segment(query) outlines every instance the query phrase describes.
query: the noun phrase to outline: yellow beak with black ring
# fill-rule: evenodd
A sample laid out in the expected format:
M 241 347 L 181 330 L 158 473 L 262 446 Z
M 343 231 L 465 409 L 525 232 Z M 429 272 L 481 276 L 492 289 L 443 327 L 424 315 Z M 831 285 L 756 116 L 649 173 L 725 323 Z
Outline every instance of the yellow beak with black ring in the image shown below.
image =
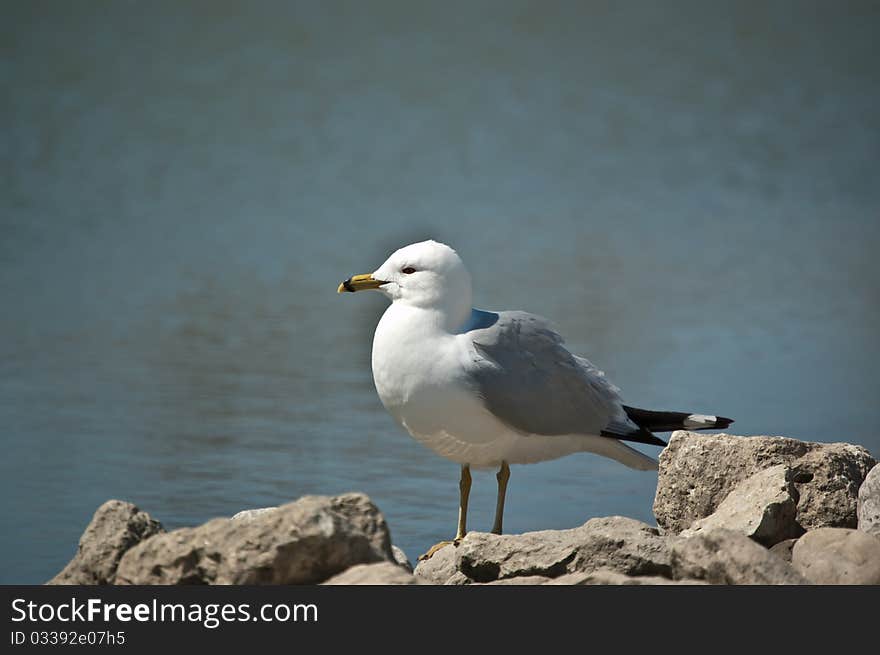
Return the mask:
M 376 289 L 388 282 L 376 279 L 370 274 L 364 274 L 351 277 L 344 281 L 338 286 L 337 293 L 350 292 L 354 292 L 363 290 Z

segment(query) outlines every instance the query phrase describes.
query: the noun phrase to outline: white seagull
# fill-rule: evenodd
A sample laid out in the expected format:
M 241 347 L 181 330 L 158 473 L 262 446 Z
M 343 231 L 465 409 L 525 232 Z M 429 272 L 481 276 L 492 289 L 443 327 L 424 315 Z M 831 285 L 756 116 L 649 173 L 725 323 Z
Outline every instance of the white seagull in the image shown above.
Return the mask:
M 470 468 L 497 468 L 498 494 L 492 533 L 501 534 L 509 465 L 533 463 L 557 458 L 576 452 L 593 452 L 638 470 L 656 470 L 658 461 L 622 443 L 628 441 L 661 446 L 667 445 L 651 431 L 726 428 L 733 420 L 718 416 L 637 409 L 623 404 L 618 389 L 588 360 L 572 354 L 545 318 L 520 311 L 486 311 L 472 308 L 472 279 L 457 253 L 445 244 L 430 240 L 401 247 L 371 274 L 352 276 L 339 285 L 338 293 L 377 289 L 392 300 L 375 329 L 372 350 L 372 371 L 376 389 L 385 408 L 418 441 L 461 466 L 459 519 L 455 539 L 435 545 L 422 558 L 429 557 L 439 548 L 464 538 L 471 478 Z

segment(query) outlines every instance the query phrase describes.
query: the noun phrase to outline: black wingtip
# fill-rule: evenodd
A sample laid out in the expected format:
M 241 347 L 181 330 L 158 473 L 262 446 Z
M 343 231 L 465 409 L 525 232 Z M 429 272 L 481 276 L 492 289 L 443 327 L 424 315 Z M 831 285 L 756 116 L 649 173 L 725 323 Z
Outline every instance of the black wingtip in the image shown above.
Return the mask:
M 646 410 L 623 405 L 624 410 L 631 421 L 645 430 L 655 432 L 665 432 L 683 429 L 690 430 L 724 429 L 734 422 L 733 419 L 715 415 L 707 415 L 678 412 Z
M 604 437 L 614 438 L 619 440 L 658 446 L 663 447 L 667 446 L 667 443 L 649 431 L 642 429 L 626 433 L 622 433 L 606 430 L 601 431 L 600 435 Z
M 650 445 L 654 445 L 664 447 L 668 445 L 667 442 L 661 439 L 655 435 L 651 434 L 650 438 L 646 438 L 646 441 L 642 442 Z

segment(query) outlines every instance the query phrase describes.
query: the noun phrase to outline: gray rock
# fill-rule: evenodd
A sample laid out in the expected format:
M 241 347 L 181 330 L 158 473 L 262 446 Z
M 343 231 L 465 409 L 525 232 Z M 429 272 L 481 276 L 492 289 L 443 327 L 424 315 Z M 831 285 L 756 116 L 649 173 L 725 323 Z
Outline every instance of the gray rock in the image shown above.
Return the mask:
M 249 516 L 246 520 L 216 519 L 196 528 L 185 528 L 154 536 L 129 550 L 120 560 L 115 579 L 116 584 L 305 584 L 320 582 L 357 564 L 394 560 L 385 518 L 364 494 L 351 493 L 338 496 L 307 496 L 276 509 Z
M 859 490 L 869 472 L 877 463 L 863 447 L 842 443 L 830 444 L 816 444 L 816 448 L 792 464 L 794 479 L 800 494 L 797 518 L 799 524 L 807 531 L 823 527 L 837 527 L 856 528 L 858 521 L 857 507 Z
M 394 559 L 397 564 L 405 569 L 411 573 L 413 572 L 413 567 L 407 556 L 404 551 L 400 548 L 392 544 L 392 551 Z
M 867 475 L 859 490 L 858 497 L 858 529 L 873 535 L 880 536 L 880 465 L 876 465 Z
M 74 557 L 60 573 L 47 583 L 51 585 L 99 585 L 112 584 L 120 559 L 131 547 L 152 536 L 165 531 L 160 523 L 130 503 L 118 500 L 109 500 L 99 507 L 80 539 L 77 552 Z
M 784 464 L 792 468 L 792 478 L 799 495 L 796 520 L 806 530 L 827 526 L 856 527 L 856 507 L 858 490 L 875 461 L 864 448 L 844 443 L 824 444 L 807 442 L 781 437 L 741 437 L 722 434 L 703 434 L 685 431 L 676 431 L 659 457 L 659 478 L 654 504 L 654 513 L 659 525 L 666 533 L 677 534 L 688 528 L 696 521 L 712 515 L 730 492 L 744 480 L 769 467 Z
M 769 552 L 779 557 L 785 561 L 790 563 L 792 559 L 792 550 L 795 543 L 799 540 L 792 538 L 781 541 L 769 548 Z
M 880 538 L 861 531 L 842 528 L 823 528 L 809 532 L 799 539 L 792 550 L 792 566 L 813 583 L 834 585 L 843 584 L 876 585 L 880 584 Z
M 512 578 L 538 576 L 553 578 L 569 573 L 609 568 L 630 575 L 670 575 L 670 555 L 664 538 L 660 537 L 656 529 L 638 521 L 623 517 L 604 517 L 590 520 L 581 527 L 569 530 L 551 530 L 512 535 L 499 535 L 471 532 L 457 546 L 448 546 L 438 551 L 431 559 L 418 564 L 415 574 L 437 584 L 447 584 L 452 580 L 458 583 L 476 582 L 483 583 Z
M 712 514 L 705 518 L 695 521 L 690 528 L 682 532 L 682 536 L 689 536 L 699 531 L 720 528 L 730 529 L 744 534 L 768 548 L 783 540 L 800 536 L 804 531 L 796 521 L 797 505 L 799 495 L 791 479 L 791 470 L 785 465 L 779 464 L 760 471 L 740 482 L 724 499 Z
M 446 580 L 443 584 L 449 586 L 468 585 L 474 582 L 462 573 L 457 570 L 451 577 Z
M 679 537 L 671 540 L 673 578 L 678 579 L 691 579 L 704 580 L 711 584 L 754 585 L 809 584 L 806 580 L 787 563 L 741 533 L 724 529 L 702 531 L 689 538 Z
M 574 573 L 562 575 L 545 583 L 555 585 L 624 585 L 628 586 L 637 585 L 707 585 L 705 581 L 690 579 L 674 580 L 658 576 L 628 576 L 613 570 L 605 569 L 601 569 L 588 573 Z
M 656 529 L 633 519 L 622 517 L 603 517 L 590 520 L 578 528 L 567 530 L 551 530 L 513 535 L 497 535 L 482 533 L 471 533 L 460 544 L 457 554 L 457 569 L 473 580 L 482 582 L 519 576 L 538 575 L 554 578 L 567 573 L 592 571 L 607 568 L 629 575 L 670 575 L 670 555 L 665 539 L 660 537 Z
M 412 585 L 419 584 L 418 580 L 397 563 L 384 562 L 355 565 L 323 582 L 324 585 Z
M 277 507 L 267 507 L 265 508 L 259 508 L 244 510 L 237 513 L 230 518 L 234 521 L 238 521 L 249 522 L 266 513 L 277 510 Z
M 414 570 L 414 575 L 424 583 L 440 585 L 447 584 L 457 571 L 456 564 L 456 547 L 450 544 L 435 552 L 431 558 L 419 561 Z
M 485 583 L 473 583 L 477 585 L 516 585 L 527 586 L 542 585 L 552 580 L 550 578 L 543 576 L 519 576 L 521 577 L 507 578 Z

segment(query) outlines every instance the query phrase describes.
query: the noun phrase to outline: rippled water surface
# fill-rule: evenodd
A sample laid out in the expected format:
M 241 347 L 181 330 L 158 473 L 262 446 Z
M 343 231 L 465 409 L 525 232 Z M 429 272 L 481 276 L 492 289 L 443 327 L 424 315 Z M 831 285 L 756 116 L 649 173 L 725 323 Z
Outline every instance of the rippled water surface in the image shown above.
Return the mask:
M 172 528 L 313 493 L 367 492 L 385 512 L 396 542 L 413 558 L 455 529 L 458 468 L 415 443 L 384 413 L 372 385 L 369 356 L 373 328 L 385 304 L 378 295 L 336 296 L 335 287 L 344 276 L 372 271 L 398 246 L 430 236 L 456 247 L 473 273 L 479 307 L 524 309 L 552 317 L 572 348 L 604 368 L 634 406 L 719 413 L 737 418 L 734 432 L 860 443 L 880 455 L 877 376 L 880 326 L 880 76 L 876 63 L 877 9 L 861 3 L 526 3 L 207 3 L 119 2 L 78 3 L 9 2 L 0 29 L 0 152 L 0 419 L 2 496 L 0 582 L 41 583 L 65 565 L 94 509 L 107 498 L 130 499 Z M 596 515 L 622 514 L 649 521 L 656 477 L 586 454 L 513 470 L 505 526 L 509 531 L 570 527 Z M 471 528 L 488 530 L 494 505 L 494 476 L 475 473 Z

